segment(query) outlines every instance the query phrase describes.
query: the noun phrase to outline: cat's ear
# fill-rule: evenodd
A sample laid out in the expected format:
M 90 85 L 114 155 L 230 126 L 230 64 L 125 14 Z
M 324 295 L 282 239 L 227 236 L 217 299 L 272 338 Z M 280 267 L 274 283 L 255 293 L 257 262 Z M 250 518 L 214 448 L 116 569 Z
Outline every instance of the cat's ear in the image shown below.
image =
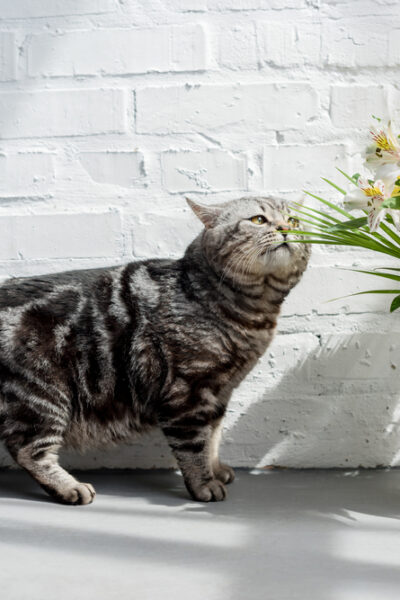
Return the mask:
M 185 198 L 188 204 L 195 214 L 202 222 L 206 228 L 212 228 L 216 223 L 218 216 L 222 213 L 223 207 L 219 205 L 206 205 L 200 204 L 188 198 Z

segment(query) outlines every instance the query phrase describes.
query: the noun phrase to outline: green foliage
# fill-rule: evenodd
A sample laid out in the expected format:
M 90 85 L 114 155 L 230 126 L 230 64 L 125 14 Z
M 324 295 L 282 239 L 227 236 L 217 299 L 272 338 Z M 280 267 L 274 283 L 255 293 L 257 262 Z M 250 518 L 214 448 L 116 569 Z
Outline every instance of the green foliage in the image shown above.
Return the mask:
M 360 217 L 362 218 L 358 218 L 346 221 L 336 224 L 330 228 L 330 231 L 334 232 L 338 230 L 347 229 L 357 229 L 366 225 L 368 221 L 366 217 Z
M 391 215 L 387 214 L 380 224 L 378 231 L 369 232 L 367 216 L 355 218 L 343 208 L 315 194 L 305 191 L 308 196 L 313 198 L 332 211 L 332 214 L 309 206 L 295 203 L 295 211 L 305 230 L 301 232 L 303 239 L 295 241 L 299 243 L 338 245 L 364 248 L 400 259 L 400 235 L 395 228 Z M 392 267 L 383 267 L 372 271 L 351 269 L 355 271 L 395 281 L 400 283 L 400 270 Z M 390 308 L 391 313 L 400 307 L 400 285 L 398 289 L 380 289 L 361 292 L 351 295 L 353 296 L 372 293 L 389 294 L 396 294 Z M 400 195 L 384 200 L 383 207 L 393 209 L 400 209 Z M 336 169 L 355 186 L 359 176 L 358 172 L 351 177 L 339 169 Z M 327 179 L 322 179 L 342 194 L 346 193 L 342 188 Z M 298 231 L 294 230 L 290 233 L 298 235 Z
M 388 198 L 383 201 L 382 206 L 384 208 L 396 209 L 400 209 L 400 196 L 393 196 L 389 198 Z
M 395 297 L 391 304 L 390 308 L 390 312 L 394 312 L 396 310 L 400 307 L 400 295 L 399 295 Z

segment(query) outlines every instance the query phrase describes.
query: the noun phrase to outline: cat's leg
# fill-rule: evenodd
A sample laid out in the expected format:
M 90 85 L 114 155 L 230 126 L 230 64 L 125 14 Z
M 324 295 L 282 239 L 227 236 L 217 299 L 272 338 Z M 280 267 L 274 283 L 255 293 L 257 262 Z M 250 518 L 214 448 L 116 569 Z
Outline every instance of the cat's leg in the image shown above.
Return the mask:
M 221 439 L 222 429 L 222 418 L 212 424 L 212 433 L 210 447 L 210 454 L 211 466 L 215 477 L 224 483 L 229 484 L 234 480 L 235 476 L 234 470 L 226 464 L 220 462 L 219 457 L 219 447 Z
M 13 451 L 12 453 L 17 463 L 27 471 L 40 485 L 46 492 L 60 502 L 68 504 L 81 505 L 89 504 L 94 501 L 95 491 L 92 485 L 88 483 L 81 483 L 58 464 L 58 453 L 60 446 L 60 440 L 50 438 L 37 439 L 33 442 L 20 448 L 17 452 Z
M 164 433 L 181 470 L 185 484 L 192 497 L 196 500 L 207 502 L 224 500 L 226 496 L 226 490 L 221 480 L 215 476 L 212 465 L 211 457 L 213 433 L 214 429 L 211 424 L 191 426 L 186 422 L 181 424 L 179 420 L 170 425 L 161 427 Z
M 50 405 L 48 400 L 30 397 L 30 404 L 26 404 L 15 396 L 8 403 L 9 408 L 3 427 L 3 438 L 6 446 L 14 460 L 34 478 L 45 491 L 61 502 L 71 504 L 88 504 L 92 502 L 96 492 L 89 483 L 81 483 L 60 466 L 58 462 L 58 452 L 63 443 L 64 434 L 68 421 L 68 414 L 54 404 Z

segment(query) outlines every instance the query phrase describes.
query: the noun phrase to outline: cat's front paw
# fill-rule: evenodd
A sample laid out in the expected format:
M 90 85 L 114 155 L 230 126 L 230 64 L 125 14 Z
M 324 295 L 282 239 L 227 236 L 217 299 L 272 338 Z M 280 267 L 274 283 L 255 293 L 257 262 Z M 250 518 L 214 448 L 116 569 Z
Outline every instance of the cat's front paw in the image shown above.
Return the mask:
M 214 466 L 213 470 L 214 472 L 214 476 L 219 480 L 225 484 L 232 483 L 235 478 L 235 473 L 233 469 L 229 466 L 220 462 L 218 465 Z
M 76 505 L 86 505 L 92 503 L 95 497 L 96 493 L 92 485 L 88 483 L 77 482 L 77 483 L 70 487 L 61 490 L 53 491 L 52 495 L 56 497 L 56 499 L 63 503 L 67 504 Z
M 195 488 L 190 488 L 190 493 L 195 500 L 203 502 L 216 501 L 220 501 L 224 500 L 226 496 L 226 492 L 225 487 L 221 481 L 217 479 L 213 479 L 203 485 Z

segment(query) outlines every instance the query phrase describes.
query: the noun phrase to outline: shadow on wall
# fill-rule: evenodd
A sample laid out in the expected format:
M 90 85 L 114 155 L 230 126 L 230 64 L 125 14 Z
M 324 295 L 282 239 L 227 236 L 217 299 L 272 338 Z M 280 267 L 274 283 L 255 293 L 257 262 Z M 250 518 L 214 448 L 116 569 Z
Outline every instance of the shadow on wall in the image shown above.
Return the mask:
M 397 332 L 379 334 L 373 333 L 338 334 L 317 336 L 310 333 L 279 335 L 253 371 L 236 391 L 228 408 L 221 454 L 224 460 L 233 466 L 252 467 L 284 466 L 297 468 L 330 467 L 371 467 L 400 464 L 400 338 Z M 140 437 L 131 444 L 109 449 L 92 450 L 83 456 L 71 451 L 63 451 L 62 463 L 70 468 L 167 468 L 176 466 L 165 440 L 159 430 Z M 4 450 L 0 455 L 0 467 L 13 463 Z
M 355 333 L 318 336 L 303 334 L 280 336 L 243 385 L 233 402 L 228 414 L 223 455 L 227 461 L 240 466 L 266 467 L 272 465 L 302 468 L 313 467 L 375 467 L 379 465 L 396 465 L 400 463 L 400 345 L 398 333 Z M 290 365 L 286 371 L 279 372 L 279 364 Z M 265 388 L 264 383 L 267 372 L 270 380 Z

